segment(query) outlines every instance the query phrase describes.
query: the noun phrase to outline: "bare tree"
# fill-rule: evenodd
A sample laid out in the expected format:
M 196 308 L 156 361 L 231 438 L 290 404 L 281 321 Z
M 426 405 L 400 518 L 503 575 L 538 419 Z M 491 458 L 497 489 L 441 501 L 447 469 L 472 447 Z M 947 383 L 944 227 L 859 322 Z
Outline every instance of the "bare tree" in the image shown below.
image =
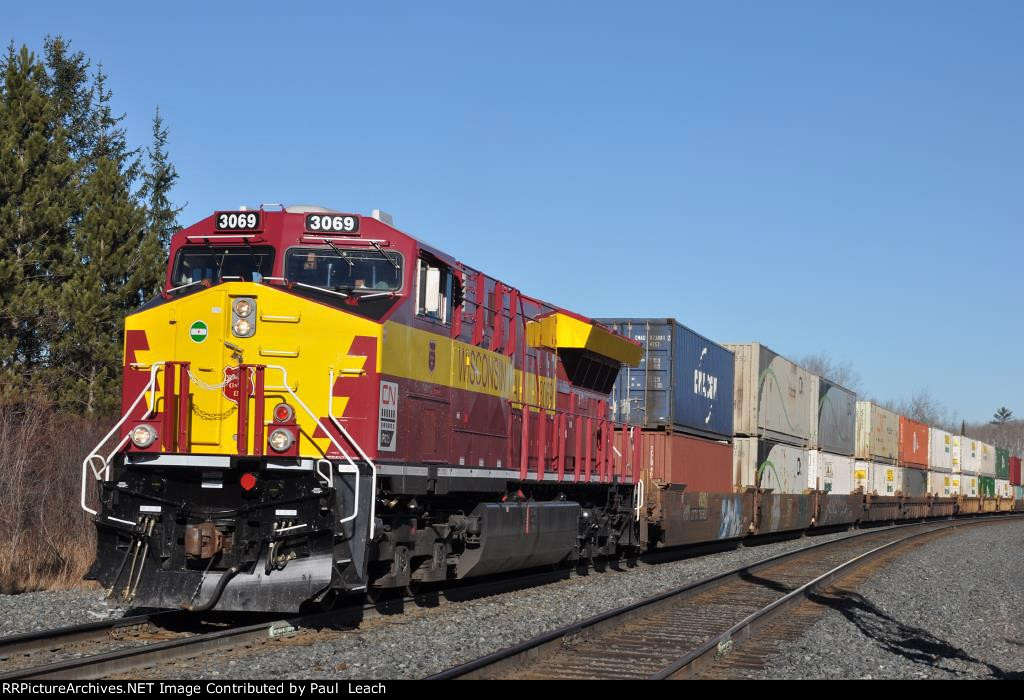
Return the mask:
M 814 374 L 821 376 L 846 388 L 858 393 L 861 387 L 861 377 L 850 361 L 835 361 L 825 351 L 804 356 L 797 364 Z
M 914 420 L 954 433 L 961 433 L 957 429 L 958 416 L 955 411 L 951 411 L 940 401 L 933 396 L 927 388 L 922 388 L 907 398 L 879 402 L 883 407 Z

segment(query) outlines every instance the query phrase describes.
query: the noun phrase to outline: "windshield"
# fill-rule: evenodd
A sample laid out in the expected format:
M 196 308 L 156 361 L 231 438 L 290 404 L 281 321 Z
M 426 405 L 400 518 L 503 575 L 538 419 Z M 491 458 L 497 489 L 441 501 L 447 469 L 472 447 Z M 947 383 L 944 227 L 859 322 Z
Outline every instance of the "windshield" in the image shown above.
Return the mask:
M 274 249 L 270 247 L 209 247 L 183 248 L 178 252 L 172 278 L 172 288 L 181 287 L 205 280 L 213 282 L 225 281 L 242 281 L 259 282 L 264 277 L 271 275 L 274 259 Z
M 401 257 L 397 252 L 368 249 L 357 250 L 333 248 L 297 248 L 287 252 L 285 275 L 288 281 L 329 289 L 349 291 L 361 290 L 383 292 L 396 291 L 402 287 Z

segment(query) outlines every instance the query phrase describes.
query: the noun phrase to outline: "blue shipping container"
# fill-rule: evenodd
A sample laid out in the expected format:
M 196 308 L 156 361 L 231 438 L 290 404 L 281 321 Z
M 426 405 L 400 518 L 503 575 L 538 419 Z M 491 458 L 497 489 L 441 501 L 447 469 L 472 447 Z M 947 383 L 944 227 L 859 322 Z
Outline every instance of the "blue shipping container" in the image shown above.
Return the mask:
M 642 343 L 645 348 L 644 356 L 638 368 L 623 367 L 614 386 L 612 397 L 615 421 L 652 428 L 661 428 L 717 438 L 731 439 L 733 430 L 734 357 L 732 352 L 700 335 L 673 319 L 616 318 L 597 320 L 622 335 Z

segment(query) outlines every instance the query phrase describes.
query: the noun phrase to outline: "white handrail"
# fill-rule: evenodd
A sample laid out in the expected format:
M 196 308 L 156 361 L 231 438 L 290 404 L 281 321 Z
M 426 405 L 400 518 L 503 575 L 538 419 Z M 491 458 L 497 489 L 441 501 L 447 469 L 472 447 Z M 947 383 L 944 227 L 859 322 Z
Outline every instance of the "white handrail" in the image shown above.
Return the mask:
M 289 386 L 286 367 L 277 365 L 266 365 L 266 369 L 275 369 L 282 372 L 282 386 L 296 402 L 316 423 L 348 463 L 348 469 L 344 473 L 352 473 L 356 475 L 355 481 L 354 508 L 352 515 L 341 519 L 339 523 L 345 523 L 355 519 L 359 510 L 359 470 L 353 459 L 340 443 L 333 437 L 327 427 L 298 396 Z M 371 539 L 373 535 L 373 505 L 375 496 L 371 494 Z M 344 465 L 338 464 L 339 473 L 343 472 Z
M 106 459 L 100 454 L 101 449 L 107 442 L 122 426 L 138 405 L 141 400 L 155 388 L 157 370 L 166 363 L 161 361 L 152 364 L 150 368 L 150 378 L 143 390 L 116 424 L 83 460 L 82 467 L 81 499 L 80 503 L 83 510 L 93 515 L 97 515 L 97 511 L 90 508 L 86 503 L 87 479 L 89 470 L 93 472 L 94 480 L 109 479 L 110 463 L 114 455 L 127 443 L 128 437 L 122 439 Z M 97 459 L 103 460 L 103 467 L 98 469 L 90 464 Z M 155 406 L 155 400 L 152 404 L 147 400 L 147 416 L 151 414 Z
M 635 487 L 635 492 L 637 496 L 636 517 L 637 522 L 641 520 L 641 512 L 645 496 L 645 488 L 642 476 L 639 481 L 636 482 Z
M 332 367 L 329 374 L 328 405 L 328 417 L 354 448 L 368 465 L 371 471 L 371 491 L 372 495 L 370 503 L 370 540 L 375 536 L 375 512 L 377 477 L 377 469 L 375 464 L 339 421 L 333 414 L 333 397 L 334 371 Z

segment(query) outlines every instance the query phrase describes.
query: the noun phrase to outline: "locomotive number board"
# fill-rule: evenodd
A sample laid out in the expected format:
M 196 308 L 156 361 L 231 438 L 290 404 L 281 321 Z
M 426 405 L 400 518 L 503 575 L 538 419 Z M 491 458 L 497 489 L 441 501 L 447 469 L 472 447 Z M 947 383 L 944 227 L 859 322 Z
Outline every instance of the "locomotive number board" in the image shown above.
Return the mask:
M 257 231 L 261 230 L 261 212 L 257 211 L 234 211 L 232 212 L 218 212 L 215 216 L 215 229 L 219 231 Z
M 360 217 L 346 214 L 307 214 L 305 218 L 305 231 L 315 233 L 340 234 L 353 234 L 358 233 L 360 224 Z

